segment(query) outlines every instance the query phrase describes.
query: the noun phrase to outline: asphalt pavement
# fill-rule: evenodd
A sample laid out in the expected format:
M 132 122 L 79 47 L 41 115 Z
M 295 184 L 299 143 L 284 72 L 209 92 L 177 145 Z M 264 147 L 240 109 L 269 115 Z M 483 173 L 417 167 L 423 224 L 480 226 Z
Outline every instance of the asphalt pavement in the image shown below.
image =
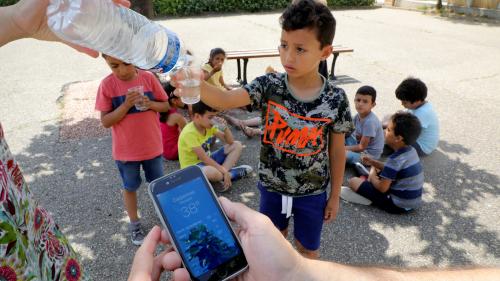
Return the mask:
M 499 123 L 500 47 L 500 23 L 438 17 L 405 10 L 375 8 L 332 11 L 337 20 L 337 32 L 334 43 L 354 48 L 354 53 L 340 55 L 336 69 L 338 85 L 346 90 L 351 102 L 358 87 L 367 84 L 376 88 L 378 93 L 375 113 L 380 117 L 403 108 L 393 94 L 396 86 L 409 75 L 421 78 L 429 88 L 428 99 L 439 113 L 441 138 L 437 151 L 423 160 L 425 171 L 424 202 L 421 208 L 409 215 L 390 215 L 372 207 L 355 205 L 343 202 L 336 221 L 324 227 L 320 258 L 343 263 L 413 267 L 479 265 L 500 266 L 500 164 Z M 52 214 L 76 250 L 81 254 L 84 265 L 92 280 L 125 280 L 136 248 L 130 242 L 127 233 L 127 218 L 119 191 L 121 182 L 111 155 L 111 138 L 109 133 L 97 137 L 84 135 L 75 139 L 61 139 L 60 129 L 68 117 L 63 114 L 65 103 L 60 97 L 65 84 L 83 81 L 94 81 L 102 78 L 110 72 L 102 59 L 91 59 L 62 45 L 22 39 L 0 48 L 0 76 L 2 80 L 0 116 L 9 145 L 19 162 L 35 196 Z M 211 48 L 216 47 L 232 50 L 277 47 L 280 38 L 279 12 L 256 14 L 219 15 L 159 20 L 162 24 L 178 32 L 201 63 L 207 58 Z M 226 196 L 233 200 L 242 202 L 257 209 L 259 199 L 255 176 L 237 182 Z M 145 225 L 148 229 L 159 222 L 143 186 L 139 193 L 139 206 Z M 238 130 L 233 132 L 246 146 L 240 162 L 257 167 L 258 139 L 247 140 Z M 250 79 L 263 73 L 268 64 L 281 71 L 279 58 L 250 60 L 248 67 Z M 236 63 L 228 60 L 223 67 L 226 81 L 234 81 L 236 77 Z M 177 162 L 167 162 L 165 170 L 169 172 L 177 169 Z

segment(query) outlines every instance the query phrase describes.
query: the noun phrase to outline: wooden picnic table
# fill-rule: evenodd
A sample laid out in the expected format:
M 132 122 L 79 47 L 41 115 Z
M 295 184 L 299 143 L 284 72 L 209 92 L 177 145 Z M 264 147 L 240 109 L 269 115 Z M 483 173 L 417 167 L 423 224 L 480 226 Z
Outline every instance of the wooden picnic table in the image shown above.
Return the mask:
M 237 63 L 238 74 L 237 79 L 242 85 L 247 84 L 247 67 L 249 59 L 256 58 L 277 57 L 279 56 L 279 52 L 277 48 L 267 49 L 243 50 L 231 51 L 226 51 L 226 59 L 229 60 L 236 59 Z M 331 66 L 330 75 L 329 74 L 330 79 L 335 80 L 335 76 L 334 72 L 336 61 L 340 53 L 352 52 L 355 51 L 351 48 L 345 47 L 338 45 L 333 45 L 333 58 Z M 243 74 L 241 68 L 241 64 L 240 60 L 243 60 Z

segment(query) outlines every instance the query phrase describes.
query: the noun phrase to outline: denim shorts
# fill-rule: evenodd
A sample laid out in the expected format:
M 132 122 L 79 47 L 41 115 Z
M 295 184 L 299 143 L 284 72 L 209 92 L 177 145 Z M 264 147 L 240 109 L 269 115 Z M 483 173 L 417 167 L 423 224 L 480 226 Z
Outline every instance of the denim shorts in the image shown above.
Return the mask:
M 379 191 L 374 187 L 372 183 L 366 180 L 358 187 L 357 193 L 370 200 L 371 200 L 373 205 L 387 212 L 395 214 L 407 213 L 409 210 L 404 209 L 399 207 L 394 204 L 389 193 L 383 193 Z
M 327 194 L 326 191 L 320 194 L 293 198 L 292 211 L 294 219 L 294 236 L 307 250 L 314 251 L 319 249 L 324 216 L 324 211 L 327 201 Z M 282 231 L 288 228 L 289 218 L 286 218 L 286 214 L 281 214 L 282 202 L 282 194 L 267 191 L 259 181 L 258 188 L 260 191 L 260 212 L 269 217 L 276 227 Z
M 222 165 L 224 162 L 227 156 L 224 151 L 224 147 L 222 147 L 217 150 L 211 153 L 210 157 L 219 164 Z M 202 167 L 206 166 L 206 164 L 202 162 L 200 162 L 196 164 L 197 166 Z
M 141 186 L 142 180 L 140 174 L 140 170 L 141 166 L 144 171 L 147 182 L 150 182 L 164 175 L 164 169 L 162 155 L 160 155 L 152 159 L 140 161 L 123 161 L 115 160 L 117 166 L 121 176 L 123 183 L 123 188 L 128 191 L 134 192 Z

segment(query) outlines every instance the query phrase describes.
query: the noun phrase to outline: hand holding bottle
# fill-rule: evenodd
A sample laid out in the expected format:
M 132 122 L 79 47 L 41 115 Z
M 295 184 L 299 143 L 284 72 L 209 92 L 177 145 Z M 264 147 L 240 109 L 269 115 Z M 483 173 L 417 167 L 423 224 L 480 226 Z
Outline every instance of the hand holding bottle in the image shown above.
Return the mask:
M 73 48 L 90 56 L 94 57 L 98 57 L 98 53 L 99 52 L 64 41 L 59 38 L 48 28 L 47 21 L 47 17 L 46 13 L 50 0 L 22 0 L 17 3 L 8 7 L 11 15 L 11 24 L 14 28 L 7 29 L 0 37 L 0 46 L 17 39 L 26 38 L 32 38 L 45 41 L 56 41 L 61 42 Z M 127 7 L 131 6 L 129 0 L 112 0 L 117 4 Z

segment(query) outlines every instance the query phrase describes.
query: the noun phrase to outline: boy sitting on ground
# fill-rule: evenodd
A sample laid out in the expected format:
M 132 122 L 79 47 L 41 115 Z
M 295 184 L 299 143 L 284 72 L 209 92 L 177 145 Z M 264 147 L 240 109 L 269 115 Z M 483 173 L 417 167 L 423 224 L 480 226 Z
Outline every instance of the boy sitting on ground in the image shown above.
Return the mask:
M 243 147 L 240 141 L 235 141 L 230 129 L 226 126 L 218 124 L 219 129 L 214 125 L 212 120 L 218 112 L 200 101 L 192 106 L 192 121 L 186 125 L 180 134 L 178 144 L 179 160 L 181 169 L 191 165 L 196 165 L 200 166 L 210 182 L 223 183 L 215 185 L 216 190 L 222 192 L 227 191 L 230 187 L 232 182 L 245 176 L 252 172 L 252 168 L 248 165 L 234 166 L 240 157 Z M 211 153 L 211 146 L 215 137 L 227 144 L 223 147 Z
M 439 124 L 437 115 L 430 102 L 426 101 L 427 93 L 427 87 L 420 79 L 409 77 L 401 82 L 395 91 L 397 99 L 399 99 L 404 107 L 418 118 L 421 124 L 422 130 L 420 135 L 417 140 L 413 145 L 419 156 L 427 156 L 435 150 L 439 141 Z
M 412 113 L 400 112 L 392 116 L 385 133 L 385 141 L 388 146 L 392 148 L 395 152 L 391 154 L 385 164 L 366 156 L 362 157 L 362 162 L 372 166 L 367 181 L 355 176 L 348 181 L 349 188 L 345 187 L 342 188 L 341 196 L 344 200 L 356 203 L 362 203 L 352 191 L 367 199 L 365 204 L 372 204 L 390 213 L 405 213 L 416 208 L 420 205 L 423 188 L 424 178 L 422 165 L 415 149 L 411 146 L 416 140 L 421 130 L 420 122 Z
M 354 102 L 357 113 L 354 118 L 355 131 L 350 136 L 346 138 L 346 164 L 354 164 L 360 161 L 361 153 L 365 152 L 373 159 L 379 159 L 384 147 L 384 134 L 382 125 L 377 116 L 372 111 L 376 104 L 376 90 L 370 86 L 362 86 L 357 91 L 354 100 Z

